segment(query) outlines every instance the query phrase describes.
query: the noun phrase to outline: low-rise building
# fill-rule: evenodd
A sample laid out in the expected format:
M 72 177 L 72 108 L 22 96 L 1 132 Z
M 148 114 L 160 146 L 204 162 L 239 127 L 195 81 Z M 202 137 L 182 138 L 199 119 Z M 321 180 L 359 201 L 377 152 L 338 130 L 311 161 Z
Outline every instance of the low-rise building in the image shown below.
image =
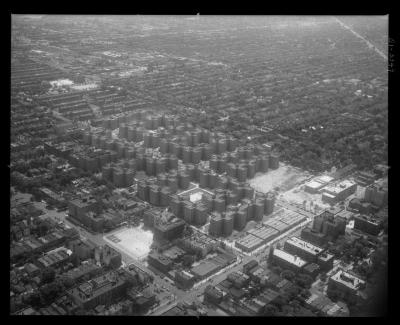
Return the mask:
M 168 273 L 172 268 L 173 264 L 172 260 L 167 257 L 157 253 L 153 252 L 154 253 L 149 254 L 147 258 L 148 264 L 153 267 L 163 272 L 164 273 Z
M 272 255 L 272 259 L 274 263 L 285 269 L 289 269 L 295 272 L 297 272 L 301 270 L 307 263 L 306 261 L 295 255 L 293 255 L 283 250 L 278 249 L 274 248 Z
M 320 247 L 314 245 L 297 237 L 292 237 L 285 241 L 284 247 L 285 251 L 298 256 L 309 262 L 315 262 L 317 261 L 317 257 L 322 253 L 324 249 Z
M 194 275 L 190 273 L 183 270 L 184 271 L 176 271 L 175 274 L 175 283 L 177 284 L 184 289 L 188 289 L 192 287 L 195 281 L 195 279 Z
M 328 295 L 333 293 L 335 291 L 340 293 L 344 299 L 349 300 L 353 300 L 357 298 L 359 291 L 364 289 L 366 284 L 365 281 L 341 269 L 329 278 L 328 287 L 328 292 L 327 290 Z
M 119 272 L 112 271 L 82 284 L 74 288 L 67 291 L 67 293 L 77 305 L 87 310 L 92 309 L 98 305 L 109 305 L 122 296 L 126 291 L 128 284 L 123 274 Z
M 372 216 L 363 215 L 359 215 L 354 217 L 354 229 L 360 230 L 366 233 L 374 236 L 378 235 L 382 228 L 382 220 L 379 219 Z

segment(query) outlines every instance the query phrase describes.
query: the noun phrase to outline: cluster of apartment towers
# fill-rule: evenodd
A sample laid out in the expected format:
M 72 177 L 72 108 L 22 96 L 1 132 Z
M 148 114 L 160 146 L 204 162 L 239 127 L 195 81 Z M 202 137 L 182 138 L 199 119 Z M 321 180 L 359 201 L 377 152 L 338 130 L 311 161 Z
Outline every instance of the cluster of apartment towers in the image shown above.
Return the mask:
M 87 130 L 84 134 L 84 142 L 99 148 L 115 151 L 118 159 L 102 166 L 102 176 L 119 188 L 133 185 L 136 172 L 143 171 L 146 175 L 146 179 L 139 180 L 137 184 L 137 197 L 155 206 L 168 207 L 177 216 L 183 218 L 190 224 L 203 225 L 207 222 L 207 216 L 211 212 L 210 234 L 230 236 L 232 229 L 242 230 L 249 220 L 261 220 L 264 214 L 272 214 L 274 198 L 273 193 L 254 195 L 254 190 L 246 181 L 254 177 L 257 172 L 266 172 L 279 167 L 279 157 L 271 153 L 269 148 L 259 145 L 250 145 L 239 147 L 237 139 L 220 133 L 214 133 L 187 123 L 181 123 L 177 117 L 165 114 L 150 115 L 142 110 L 111 117 L 103 121 L 103 128 Z M 193 203 L 187 197 L 175 195 L 178 191 L 189 189 L 191 182 L 199 183 L 200 188 L 215 190 L 213 195 L 205 194 L 200 202 Z M 119 127 L 119 138 L 112 138 L 111 130 Z

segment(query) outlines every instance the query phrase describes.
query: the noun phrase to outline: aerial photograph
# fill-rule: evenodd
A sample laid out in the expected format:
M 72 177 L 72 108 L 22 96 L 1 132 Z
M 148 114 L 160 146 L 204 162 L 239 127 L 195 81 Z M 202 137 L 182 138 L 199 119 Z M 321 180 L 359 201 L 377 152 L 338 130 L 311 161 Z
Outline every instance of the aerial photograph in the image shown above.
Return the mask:
M 10 57 L 10 315 L 170 316 L 347 317 L 375 317 L 387 314 L 388 232 L 388 84 L 390 69 L 389 15 L 286 15 L 65 15 L 11 14 Z

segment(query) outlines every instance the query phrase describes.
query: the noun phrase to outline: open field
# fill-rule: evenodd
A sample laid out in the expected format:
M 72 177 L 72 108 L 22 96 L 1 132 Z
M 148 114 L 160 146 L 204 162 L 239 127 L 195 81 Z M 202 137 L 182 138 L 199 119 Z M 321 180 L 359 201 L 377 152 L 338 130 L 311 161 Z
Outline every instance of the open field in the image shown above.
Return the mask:
M 110 245 L 116 249 L 120 250 L 136 259 L 142 260 L 146 257 L 150 251 L 150 247 L 152 243 L 153 239 L 153 233 L 150 231 L 143 231 L 142 226 L 129 228 L 125 227 L 109 234 L 106 236 L 104 236 L 104 240 Z
M 300 169 L 281 163 L 279 168 L 275 170 L 271 170 L 264 174 L 258 173 L 256 177 L 255 177 L 249 181 L 250 185 L 257 191 L 264 193 L 266 193 L 278 187 L 280 192 L 284 192 L 289 190 L 298 184 L 310 178 L 312 175 L 305 171 L 301 171 Z

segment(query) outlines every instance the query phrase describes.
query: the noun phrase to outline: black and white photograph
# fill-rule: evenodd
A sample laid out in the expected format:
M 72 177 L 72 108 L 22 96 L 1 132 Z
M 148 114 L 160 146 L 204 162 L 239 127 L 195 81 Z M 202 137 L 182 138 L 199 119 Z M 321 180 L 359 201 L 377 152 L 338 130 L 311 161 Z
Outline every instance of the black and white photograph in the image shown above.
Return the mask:
M 388 150 L 389 76 L 393 69 L 388 15 L 246 15 L 48 14 L 10 13 L 10 194 L 10 315 L 118 316 L 267 317 L 381 317 L 387 314 L 388 236 Z

